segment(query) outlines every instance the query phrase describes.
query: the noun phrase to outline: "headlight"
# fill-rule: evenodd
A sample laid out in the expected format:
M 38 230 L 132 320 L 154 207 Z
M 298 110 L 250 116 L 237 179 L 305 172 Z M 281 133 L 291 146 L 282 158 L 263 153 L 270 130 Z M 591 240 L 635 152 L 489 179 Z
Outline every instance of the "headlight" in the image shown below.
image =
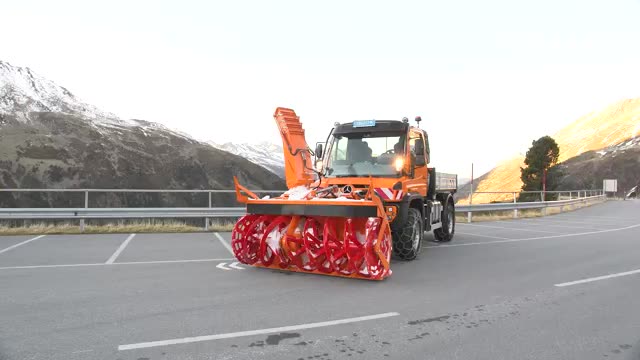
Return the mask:
M 397 157 L 395 160 L 395 167 L 396 171 L 400 172 L 403 169 L 404 165 L 404 161 L 402 157 Z

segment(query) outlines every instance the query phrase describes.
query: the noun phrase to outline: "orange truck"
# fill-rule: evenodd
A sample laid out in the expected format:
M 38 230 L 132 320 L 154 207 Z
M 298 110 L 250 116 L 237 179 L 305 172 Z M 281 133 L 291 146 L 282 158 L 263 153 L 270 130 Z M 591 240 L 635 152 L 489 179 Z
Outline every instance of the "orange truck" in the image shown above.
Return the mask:
M 419 128 L 420 117 L 416 118 L 416 126 L 410 125 L 408 120 L 370 120 L 336 123 L 325 143 L 318 143 L 314 151 L 307 145 L 300 119 L 292 109 L 277 108 L 274 117 L 282 138 L 288 191 L 277 197 L 259 197 L 244 187 L 234 178 L 238 202 L 246 204 L 247 215 L 238 220 L 232 232 L 232 248 L 237 259 L 243 263 L 260 267 L 337 276 L 375 280 L 381 280 L 391 275 L 390 263 L 392 255 L 401 260 L 414 260 L 420 252 L 426 231 L 433 231 L 436 241 L 447 242 L 452 240 L 455 232 L 455 212 L 453 196 L 457 189 L 457 175 L 437 173 L 430 163 L 429 139 L 426 131 Z

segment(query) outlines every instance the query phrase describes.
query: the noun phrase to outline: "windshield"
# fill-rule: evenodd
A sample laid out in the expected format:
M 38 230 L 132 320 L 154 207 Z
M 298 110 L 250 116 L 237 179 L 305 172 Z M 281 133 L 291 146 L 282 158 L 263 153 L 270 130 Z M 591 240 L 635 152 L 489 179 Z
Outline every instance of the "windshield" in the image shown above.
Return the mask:
M 383 134 L 353 133 L 355 134 L 337 135 L 333 136 L 326 161 L 325 176 L 332 177 L 365 176 L 399 176 L 401 172 L 396 170 L 396 158 L 403 158 L 405 146 L 405 136 L 402 134 Z

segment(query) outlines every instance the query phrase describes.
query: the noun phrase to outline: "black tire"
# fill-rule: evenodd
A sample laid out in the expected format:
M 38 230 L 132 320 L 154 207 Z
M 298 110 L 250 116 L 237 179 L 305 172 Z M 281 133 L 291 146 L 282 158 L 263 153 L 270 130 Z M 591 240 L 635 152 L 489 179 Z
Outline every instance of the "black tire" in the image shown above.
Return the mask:
M 424 234 L 424 226 L 421 213 L 418 209 L 410 208 L 408 210 L 407 220 L 401 228 L 392 233 L 393 247 L 393 252 L 400 260 L 414 260 L 420 251 Z
M 452 240 L 455 232 L 455 209 L 453 204 L 451 201 L 447 201 L 446 205 L 443 210 L 441 218 L 442 220 L 442 227 L 434 230 L 434 236 L 436 241 L 441 242 L 448 242 Z

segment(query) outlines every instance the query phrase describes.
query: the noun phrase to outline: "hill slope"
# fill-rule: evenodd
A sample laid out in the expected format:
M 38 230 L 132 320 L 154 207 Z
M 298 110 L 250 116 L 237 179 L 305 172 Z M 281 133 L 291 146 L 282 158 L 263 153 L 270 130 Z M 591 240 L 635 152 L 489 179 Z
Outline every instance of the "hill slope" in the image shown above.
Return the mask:
M 622 196 L 625 191 L 627 192 L 633 187 L 640 184 L 640 136 L 622 142 L 622 143 L 596 151 L 589 151 L 568 160 L 559 165 L 564 174 L 559 181 L 559 190 L 578 189 L 585 189 L 602 188 L 602 179 L 617 179 L 619 191 L 618 195 Z
M 267 142 L 255 144 L 244 143 L 238 144 L 229 142 L 222 144 L 220 144 L 209 142 L 209 144 L 217 148 L 242 157 L 269 170 L 279 176 L 285 178 L 284 156 L 282 146 Z
M 3 62 L 0 65 L 0 186 L 6 188 L 66 188 L 199 189 L 232 189 L 234 174 L 249 188 L 270 189 L 285 189 L 284 181 L 273 173 L 243 158 L 197 141 L 185 134 L 171 130 L 160 124 L 139 120 L 124 120 L 81 101 L 67 90 L 25 68 L 15 67 Z M 0 206 L 46 206 L 54 203 L 58 206 L 78 206 L 79 204 L 48 194 L 14 195 L 0 192 Z M 127 201 L 129 206 L 160 206 L 162 196 L 150 194 L 133 197 L 114 197 L 109 200 L 112 207 Z M 173 206 L 203 206 L 207 201 L 195 196 L 188 195 L 171 202 Z M 214 197 L 214 205 L 221 206 L 233 204 L 233 196 L 221 194 Z
M 640 98 L 620 101 L 600 111 L 594 112 L 582 117 L 552 136 L 560 146 L 560 157 L 558 161 L 562 162 L 589 151 L 593 151 L 620 144 L 640 134 Z M 488 173 L 482 176 L 475 191 L 481 192 L 504 191 L 519 191 L 522 185 L 520 178 L 520 167 L 524 167 L 524 157 L 517 156 L 502 163 Z M 486 194 L 476 194 L 474 198 L 474 203 L 485 203 L 510 199 L 512 195 Z M 466 203 L 465 199 L 461 198 L 459 203 Z

